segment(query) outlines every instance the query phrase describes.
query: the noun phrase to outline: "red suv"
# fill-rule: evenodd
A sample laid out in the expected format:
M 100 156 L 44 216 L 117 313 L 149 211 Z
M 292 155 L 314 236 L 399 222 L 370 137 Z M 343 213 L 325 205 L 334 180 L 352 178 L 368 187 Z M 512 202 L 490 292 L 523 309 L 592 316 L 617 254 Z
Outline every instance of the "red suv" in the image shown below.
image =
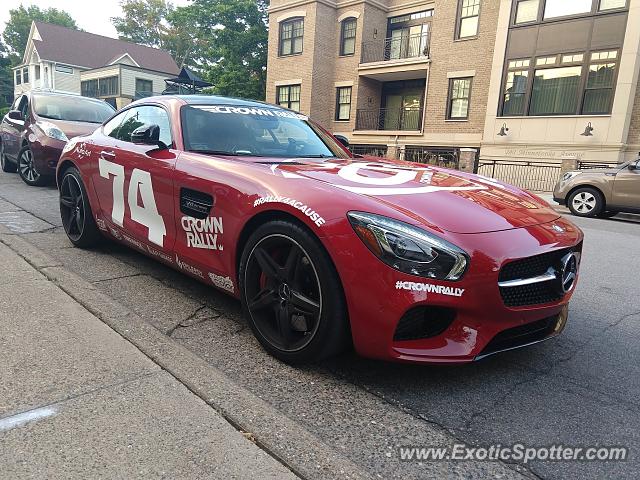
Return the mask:
M 4 117 L 0 125 L 0 160 L 3 172 L 18 172 L 25 183 L 34 186 L 42 186 L 55 177 L 55 170 L 62 150 L 68 140 L 76 136 L 90 133 L 116 112 L 112 106 L 103 101 L 75 95 L 34 91 L 16 98 L 11 110 Z

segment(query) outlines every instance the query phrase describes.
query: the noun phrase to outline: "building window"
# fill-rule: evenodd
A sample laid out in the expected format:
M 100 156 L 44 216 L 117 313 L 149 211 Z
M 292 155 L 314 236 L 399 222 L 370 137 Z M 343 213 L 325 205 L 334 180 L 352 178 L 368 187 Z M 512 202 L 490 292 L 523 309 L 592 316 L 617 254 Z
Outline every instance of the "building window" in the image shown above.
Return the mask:
M 23 83 L 29 83 L 29 71 L 28 67 L 23 69 L 22 80 Z
M 459 0 L 458 16 L 459 16 L 457 24 L 457 34 L 456 38 L 460 39 L 462 38 L 475 37 L 478 33 L 480 6 L 480 0 Z
M 527 90 L 530 61 L 528 58 L 521 60 L 513 60 L 508 63 L 508 69 L 505 86 L 503 101 L 503 115 L 524 115 L 526 106 L 525 99 Z
M 448 119 L 463 120 L 468 119 L 470 95 L 472 78 L 468 77 L 469 78 L 458 78 L 450 79 L 449 86 L 449 96 L 447 116 Z
M 544 19 L 556 18 L 580 14 L 588 13 L 592 11 L 593 0 L 573 0 L 569 1 L 565 0 L 545 0 Z
M 526 23 L 536 21 L 538 17 L 539 6 L 540 0 L 520 0 L 516 6 L 516 10 L 515 23 L 518 24 Z
M 135 83 L 135 89 L 136 93 L 140 92 L 149 93 L 153 92 L 153 83 L 151 80 L 136 78 Z
M 56 64 L 55 66 L 55 70 L 58 72 L 68 74 L 73 74 L 74 72 L 72 67 L 65 65 L 60 64 Z
M 601 11 L 614 9 L 625 8 L 627 3 L 627 0 L 600 0 L 599 10 Z
M 41 76 L 41 69 L 40 65 L 36 65 L 34 70 L 35 76 L 35 80 L 40 80 Z
M 335 119 L 339 121 L 347 121 L 350 119 L 352 87 L 341 87 L 337 88 L 336 99 L 336 112 Z
M 596 52 L 591 55 L 591 63 L 588 70 L 583 104 L 582 113 L 586 115 L 591 114 L 606 114 L 610 112 L 613 98 L 613 91 L 616 72 L 616 65 L 617 51 L 611 51 L 607 52 Z
M 341 22 L 341 28 L 340 55 L 353 55 L 355 52 L 357 22 L 357 19 L 352 17 L 346 19 Z
M 81 81 L 81 95 L 88 97 L 94 97 L 94 98 L 98 96 L 98 82 L 97 79 Z
M 99 79 L 98 88 L 98 92 L 100 97 L 111 96 L 118 95 L 118 76 L 108 77 Z
M 284 56 L 302 53 L 303 47 L 304 19 L 300 18 L 296 18 L 281 22 L 280 27 L 279 55 Z
M 15 85 L 20 85 L 22 82 L 22 71 L 18 69 L 18 70 L 15 71 Z
M 301 85 L 288 85 L 286 86 L 281 86 L 277 87 L 276 102 L 278 105 L 296 111 L 300 111 L 300 101 Z
M 611 50 L 586 53 L 572 53 L 528 59 L 512 60 L 507 63 L 502 103 L 502 116 L 525 115 L 535 116 L 546 115 L 586 115 L 609 114 L 612 106 L 619 56 L 618 50 Z

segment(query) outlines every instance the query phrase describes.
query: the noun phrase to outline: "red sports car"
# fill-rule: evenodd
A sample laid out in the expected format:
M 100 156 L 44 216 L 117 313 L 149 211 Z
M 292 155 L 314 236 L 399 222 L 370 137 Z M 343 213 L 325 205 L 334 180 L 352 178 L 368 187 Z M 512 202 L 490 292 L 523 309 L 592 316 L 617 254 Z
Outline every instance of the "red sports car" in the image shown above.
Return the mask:
M 339 141 L 305 116 L 267 104 L 218 97 L 172 96 L 143 99 L 116 114 L 91 135 L 72 139 L 64 149 L 57 171 L 62 222 L 73 245 L 87 247 L 105 237 L 117 240 L 240 299 L 249 324 L 265 349 L 286 362 L 312 361 L 332 355 L 352 344 L 359 354 L 369 357 L 415 362 L 460 363 L 473 361 L 494 353 L 536 343 L 559 334 L 567 320 L 569 300 L 576 285 L 583 238 L 581 231 L 534 195 L 485 177 L 419 164 L 352 155 Z

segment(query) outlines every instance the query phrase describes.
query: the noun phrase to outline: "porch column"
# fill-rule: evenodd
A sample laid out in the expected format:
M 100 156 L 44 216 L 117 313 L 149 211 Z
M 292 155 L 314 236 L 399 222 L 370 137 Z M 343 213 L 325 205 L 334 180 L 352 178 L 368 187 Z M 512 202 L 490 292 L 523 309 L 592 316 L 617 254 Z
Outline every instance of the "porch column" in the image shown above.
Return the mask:
M 459 156 L 459 170 L 467 172 L 473 173 L 477 154 L 478 150 L 474 148 L 461 148 Z

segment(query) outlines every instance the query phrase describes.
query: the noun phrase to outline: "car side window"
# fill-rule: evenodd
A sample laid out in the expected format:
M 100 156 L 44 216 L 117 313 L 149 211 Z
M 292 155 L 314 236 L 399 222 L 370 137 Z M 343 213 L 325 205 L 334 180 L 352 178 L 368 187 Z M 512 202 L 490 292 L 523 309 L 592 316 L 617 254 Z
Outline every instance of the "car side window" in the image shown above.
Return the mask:
M 128 110 L 129 115 L 126 116 L 118 127 L 116 132 L 114 129 L 115 137 L 127 142 L 131 142 L 131 133 L 138 128 L 145 125 L 158 125 L 160 129 L 160 139 L 166 146 L 172 146 L 173 142 L 168 114 L 163 108 L 157 106 L 145 105 Z
M 127 117 L 131 115 L 131 110 L 128 110 L 117 115 L 107 122 L 103 127 L 103 134 L 110 137 L 118 139 L 123 139 L 119 137 L 119 129 L 120 125 L 124 122 Z

